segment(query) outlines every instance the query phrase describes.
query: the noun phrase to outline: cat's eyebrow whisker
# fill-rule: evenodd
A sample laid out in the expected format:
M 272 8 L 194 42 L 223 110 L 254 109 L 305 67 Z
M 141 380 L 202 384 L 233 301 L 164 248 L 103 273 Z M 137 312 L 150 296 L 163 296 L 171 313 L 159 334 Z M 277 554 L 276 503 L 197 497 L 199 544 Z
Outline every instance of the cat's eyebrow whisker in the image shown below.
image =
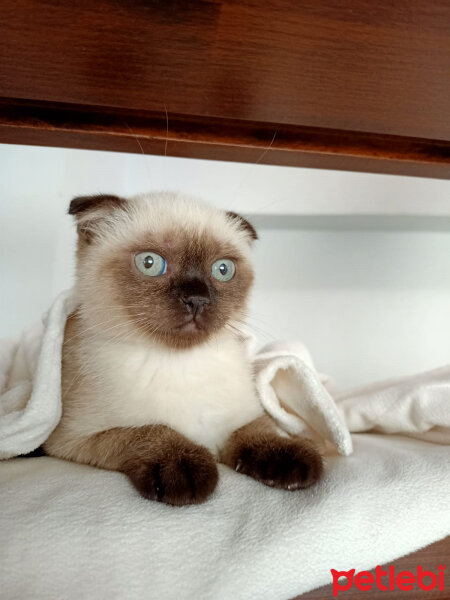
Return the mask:
M 147 155 L 144 150 L 140 140 L 137 134 L 134 132 L 126 121 L 124 121 L 125 126 L 127 127 L 132 135 L 136 141 L 140 149 L 145 161 L 145 166 L 149 179 L 149 183 L 151 183 L 151 175 L 149 169 L 148 164 L 146 160 Z
M 169 127 L 169 119 L 168 114 L 167 107 L 164 103 L 165 114 L 166 118 L 166 130 L 165 149 L 164 155 L 166 158 L 167 154 L 168 137 Z
M 232 195 L 233 195 L 233 201 L 236 202 L 238 193 L 242 186 L 242 185 L 248 177 L 254 171 L 254 167 L 260 164 L 261 162 L 272 147 L 278 133 L 276 129 L 269 144 L 263 151 L 256 161 L 250 165 L 250 167 L 247 172 L 243 175 L 238 184 L 235 190 Z
M 278 133 L 278 130 L 276 130 L 273 135 L 272 139 L 269 145 L 263 152 L 255 163 L 252 164 L 256 165 L 259 164 L 263 159 L 267 153 L 268 153 L 272 146 Z

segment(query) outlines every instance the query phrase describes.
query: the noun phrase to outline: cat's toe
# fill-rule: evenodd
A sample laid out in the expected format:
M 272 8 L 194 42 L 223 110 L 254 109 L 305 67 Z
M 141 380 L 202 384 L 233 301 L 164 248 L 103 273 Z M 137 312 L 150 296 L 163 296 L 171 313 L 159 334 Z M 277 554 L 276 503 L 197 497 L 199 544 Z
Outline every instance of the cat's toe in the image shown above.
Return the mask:
M 269 441 L 266 440 L 248 444 L 241 449 L 236 464 L 236 470 L 256 479 L 262 483 L 269 486 L 293 491 L 308 487 L 319 480 L 323 471 L 323 463 L 321 455 L 309 440 L 298 438 L 287 438 L 275 437 Z
M 218 471 L 215 459 L 207 449 L 199 446 L 188 448 L 183 452 L 172 453 L 168 452 L 166 456 L 156 461 L 147 462 L 128 474 L 134 485 L 144 497 L 177 506 L 202 503 L 213 493 L 218 481 Z

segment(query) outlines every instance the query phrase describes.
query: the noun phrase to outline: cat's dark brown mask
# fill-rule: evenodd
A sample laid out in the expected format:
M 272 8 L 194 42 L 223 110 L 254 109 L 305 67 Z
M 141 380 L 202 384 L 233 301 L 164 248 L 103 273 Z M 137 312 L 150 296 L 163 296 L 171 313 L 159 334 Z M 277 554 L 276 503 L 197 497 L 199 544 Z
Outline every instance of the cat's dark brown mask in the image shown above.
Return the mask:
M 78 271 L 80 299 L 96 320 L 103 304 L 105 308 L 103 317 L 110 317 L 109 323 L 123 318 L 135 332 L 174 348 L 187 348 L 206 340 L 214 333 L 243 318 L 248 296 L 253 280 L 253 272 L 249 257 L 248 247 L 256 237 L 256 232 L 246 220 L 234 213 L 228 213 L 182 198 L 157 194 L 135 203 L 112 196 L 91 197 L 72 201 L 69 212 L 77 217 L 79 236 Z

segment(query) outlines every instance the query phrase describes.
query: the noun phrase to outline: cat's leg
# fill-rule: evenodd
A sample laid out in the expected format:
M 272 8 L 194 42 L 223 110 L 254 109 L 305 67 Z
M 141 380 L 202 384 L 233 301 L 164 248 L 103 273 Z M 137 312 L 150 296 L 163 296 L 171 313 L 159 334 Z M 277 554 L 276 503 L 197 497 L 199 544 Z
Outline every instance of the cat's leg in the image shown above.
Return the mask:
M 149 425 L 140 427 L 113 428 L 82 439 L 75 439 L 64 436 L 51 436 L 44 448 L 48 454 L 77 462 L 125 473 L 143 497 L 175 505 L 197 504 L 205 501 L 215 489 L 218 479 L 218 473 L 216 460 L 210 451 L 204 447 L 196 444 L 166 425 Z
M 253 478 L 268 486 L 290 490 L 295 490 L 308 487 L 319 479 L 323 470 L 323 463 L 322 458 L 315 445 L 309 440 L 296 436 L 283 436 L 279 434 L 275 423 L 267 414 L 237 430 L 231 435 L 220 453 L 220 461 L 237 471 Z

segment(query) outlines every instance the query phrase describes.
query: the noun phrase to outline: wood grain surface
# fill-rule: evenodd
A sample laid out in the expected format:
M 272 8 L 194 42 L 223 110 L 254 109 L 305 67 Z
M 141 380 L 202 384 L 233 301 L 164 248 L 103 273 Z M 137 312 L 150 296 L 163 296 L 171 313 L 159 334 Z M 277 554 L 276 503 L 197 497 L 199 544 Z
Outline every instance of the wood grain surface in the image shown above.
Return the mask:
M 450 2 L 443 0 L 270 0 L 263 2 L 251 0 L 3 0 L 0 4 L 0 96 L 3 100 L 0 118 L 0 141 L 133 151 L 140 151 L 130 132 L 123 129 L 123 118 L 145 143 L 145 152 L 161 153 L 160 133 L 165 131 L 165 114 L 169 115 L 169 154 L 195 157 L 255 162 L 265 148 L 264 162 L 268 163 L 450 177 Z M 61 111 L 72 106 L 74 114 L 61 122 Z
M 4 100 L 0 99 L 0 142 L 116 151 L 241 162 L 398 174 L 427 177 L 450 178 L 450 142 L 355 132 L 218 119 L 206 119 L 169 114 L 156 115 L 143 111 L 131 111 L 94 107 Z

